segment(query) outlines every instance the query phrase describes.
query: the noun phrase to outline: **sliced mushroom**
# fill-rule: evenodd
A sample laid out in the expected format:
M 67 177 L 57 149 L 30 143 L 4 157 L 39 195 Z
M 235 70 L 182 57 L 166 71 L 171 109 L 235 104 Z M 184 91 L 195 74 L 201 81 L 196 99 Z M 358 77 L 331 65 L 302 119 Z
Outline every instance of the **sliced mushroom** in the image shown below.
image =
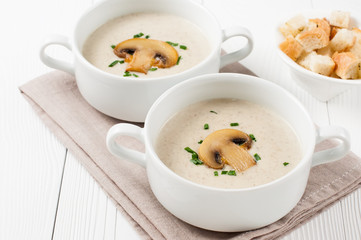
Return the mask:
M 125 61 L 129 63 L 125 71 L 134 71 L 144 73 L 146 74 L 151 67 L 154 66 L 161 68 L 168 68 L 174 66 L 177 62 L 178 58 L 178 54 L 176 50 L 169 44 L 165 42 L 159 40 L 140 38 L 132 38 L 124 41 L 120 43 L 114 48 L 114 52 L 118 57 L 125 58 Z
M 239 130 L 233 129 L 223 129 L 214 132 L 207 136 L 202 143 L 199 149 L 199 158 L 208 166 L 215 169 L 219 169 L 223 168 L 225 164 L 231 165 L 235 170 L 239 171 L 243 171 L 255 165 L 256 163 L 252 156 L 246 151 L 251 148 L 252 144 L 252 140 L 249 135 Z

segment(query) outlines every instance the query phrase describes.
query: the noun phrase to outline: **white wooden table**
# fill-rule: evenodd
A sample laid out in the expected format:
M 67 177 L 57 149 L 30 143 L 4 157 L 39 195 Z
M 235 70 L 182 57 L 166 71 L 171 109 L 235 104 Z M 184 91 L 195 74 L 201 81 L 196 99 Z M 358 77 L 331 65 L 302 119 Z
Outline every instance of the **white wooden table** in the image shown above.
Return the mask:
M 50 33 L 59 33 L 70 37 L 75 22 L 82 12 L 94 3 L 94 0 L 57 0 L 9 1 L 1 0 L 0 5 L 0 28 L 2 32 L 0 40 L 0 77 L 1 81 L 0 94 L 0 147 L 1 151 L 0 180 L 0 239 L 139 239 L 138 235 L 106 196 L 99 186 L 78 162 L 44 125 L 21 95 L 17 87 L 27 81 L 52 70 L 41 64 L 38 55 L 38 48 L 44 36 Z M 287 69 L 276 54 L 273 44 L 274 25 L 280 16 L 288 12 L 312 8 L 322 8 L 352 10 L 361 14 L 361 0 L 317 0 L 301 1 L 279 0 L 204 0 L 203 4 L 215 14 L 223 27 L 239 24 L 251 29 L 255 39 L 255 48 L 251 55 L 241 62 L 259 76 L 279 84 L 295 95 L 307 108 L 316 124 L 321 125 L 341 125 L 351 132 L 352 142 L 352 151 L 361 157 L 361 88 L 353 89 L 327 102 L 320 102 L 296 85 L 290 77 Z M 307 223 L 291 232 L 283 239 L 361 239 L 361 188 L 338 202 L 331 207 Z M 69 59 L 70 55 L 64 48 L 54 48 L 48 50 L 54 55 Z M 232 40 L 223 47 L 227 50 L 232 50 Z

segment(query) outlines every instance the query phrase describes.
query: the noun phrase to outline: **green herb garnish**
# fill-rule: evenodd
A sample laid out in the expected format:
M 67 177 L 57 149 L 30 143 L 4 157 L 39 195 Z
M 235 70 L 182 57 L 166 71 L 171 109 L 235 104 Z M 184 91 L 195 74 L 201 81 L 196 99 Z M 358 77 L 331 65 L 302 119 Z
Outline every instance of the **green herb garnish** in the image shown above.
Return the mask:
M 193 164 L 197 165 L 201 165 L 204 163 L 198 158 L 198 154 L 195 151 L 188 147 L 184 148 L 186 151 L 192 154 L 192 159 L 190 160 Z
M 190 160 L 193 164 L 197 165 L 201 165 L 204 163 L 202 161 L 197 158 L 198 159 L 193 159 L 193 158 Z
M 253 134 L 249 134 L 249 136 L 252 140 L 256 142 L 257 141 L 254 135 Z
M 230 123 L 230 126 L 239 126 L 239 123 Z
M 184 150 L 185 150 L 190 153 L 192 154 L 197 152 L 195 152 L 195 151 L 188 147 L 185 147 Z
M 174 43 L 170 41 L 167 41 L 165 42 L 172 46 L 178 46 L 179 44 L 178 43 Z
M 145 38 L 148 39 L 150 38 L 150 35 L 146 35 Z
M 177 65 L 179 65 L 179 63 L 182 57 L 180 55 L 177 60 L 176 66 Z
M 135 77 L 140 77 L 138 75 L 133 73 L 132 75 Z
M 123 77 L 128 77 L 133 75 L 128 71 L 125 71 Z
M 112 67 L 116 65 L 118 63 L 123 64 L 124 62 L 124 60 L 117 60 L 113 61 L 110 65 L 109 63 L 108 67 Z
M 113 50 L 116 46 L 117 45 L 111 45 L 111 47 Z
M 203 142 L 203 140 L 201 140 L 197 143 L 200 144 L 204 143 Z
M 218 113 L 212 110 L 210 112 L 215 114 L 219 114 Z
M 284 162 L 283 165 L 286 166 L 290 164 L 288 162 Z
M 149 71 L 155 71 L 159 68 L 150 68 Z
M 234 170 L 230 170 L 228 173 L 228 175 L 235 176 L 236 176 L 236 171 Z
M 144 34 L 141 32 L 133 36 L 133 38 L 139 38 L 143 36 Z
M 209 124 L 207 122 L 205 125 L 204 123 L 204 128 L 205 130 L 209 129 Z
M 180 45 L 179 47 L 184 50 L 188 49 L 186 48 L 188 47 L 184 45 Z
M 221 171 L 222 176 L 223 175 L 225 175 L 229 172 L 227 171 Z
M 256 152 L 254 155 L 254 158 L 256 162 L 260 160 L 261 160 L 261 158 Z
M 218 171 L 214 171 L 214 176 L 218 176 Z

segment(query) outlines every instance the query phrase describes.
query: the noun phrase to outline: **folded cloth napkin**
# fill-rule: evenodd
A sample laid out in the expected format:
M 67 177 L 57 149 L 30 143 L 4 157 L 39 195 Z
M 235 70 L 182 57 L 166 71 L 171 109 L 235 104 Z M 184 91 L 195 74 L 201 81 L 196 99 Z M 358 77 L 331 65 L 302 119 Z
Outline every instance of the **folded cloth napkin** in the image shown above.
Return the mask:
M 273 239 L 281 236 L 313 216 L 337 200 L 358 188 L 361 182 L 361 159 L 351 153 L 341 160 L 331 163 L 314 167 L 311 171 L 307 187 L 302 199 L 290 213 L 278 221 L 266 227 L 252 231 L 233 233 L 223 233 L 204 230 L 190 225 L 176 218 L 161 206 L 151 191 L 144 168 L 130 162 L 113 157 L 108 151 L 105 144 L 106 133 L 111 126 L 122 121 L 107 116 L 97 111 L 85 101 L 78 90 L 74 76 L 59 71 L 55 71 L 39 77 L 20 87 L 21 92 L 43 121 L 58 138 L 74 155 L 94 178 L 114 202 L 119 210 L 125 215 L 144 239 Z M 119 139 L 128 145 L 127 146 L 144 152 L 143 144 L 131 138 Z M 253 74 L 238 64 L 233 64 L 222 71 Z M 317 150 L 328 148 L 334 143 L 326 141 L 317 146 Z M 143 123 L 138 123 L 137 126 L 143 126 Z

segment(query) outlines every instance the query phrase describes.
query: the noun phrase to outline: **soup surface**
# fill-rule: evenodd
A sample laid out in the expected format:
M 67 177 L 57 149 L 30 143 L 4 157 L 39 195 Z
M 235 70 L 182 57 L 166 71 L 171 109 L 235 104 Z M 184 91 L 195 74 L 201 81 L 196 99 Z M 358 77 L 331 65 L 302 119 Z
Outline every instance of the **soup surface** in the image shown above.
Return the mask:
M 169 119 L 162 128 L 160 133 L 157 139 L 155 149 L 160 159 L 172 170 L 177 174 L 191 181 L 204 185 L 220 188 L 246 188 L 264 184 L 272 181 L 284 175 L 290 171 L 298 164 L 302 157 L 301 149 L 299 140 L 294 131 L 288 123 L 275 113 L 257 104 L 242 100 L 236 99 L 214 99 L 196 103 L 191 105 L 180 111 Z M 201 141 L 214 131 L 228 128 L 237 129 L 254 136 L 252 146 L 248 151 L 253 157 L 256 153 L 260 158 L 255 165 L 242 172 L 235 171 L 235 174 L 229 175 L 229 170 L 232 174 L 235 170 L 230 166 L 226 164 L 223 169 L 214 169 L 207 166 L 205 164 L 197 165 L 190 161 L 192 157 L 190 153 L 185 150 L 186 146 L 198 153 Z M 209 128 L 205 130 L 205 124 L 208 124 Z M 228 171 L 227 174 L 222 174 L 222 171 Z
M 162 13 L 151 13 L 136 13 L 116 18 L 101 26 L 90 35 L 84 44 L 82 51 L 83 55 L 88 61 L 101 70 L 118 75 L 123 76 L 128 63 L 118 63 L 111 67 L 108 66 L 116 60 L 124 60 L 115 55 L 112 48 L 119 43 L 132 38 L 136 35 L 141 33 L 144 35 L 137 35 L 142 38 L 146 38 L 170 42 L 178 46 L 173 46 L 181 57 L 178 64 L 168 68 L 159 68 L 156 70 L 150 71 L 146 74 L 137 72 L 133 72 L 138 76 L 144 78 L 159 77 L 178 73 L 186 70 L 196 65 L 206 58 L 210 52 L 211 46 L 199 27 L 187 20 L 178 16 Z M 135 77 L 133 74 L 129 77 Z

